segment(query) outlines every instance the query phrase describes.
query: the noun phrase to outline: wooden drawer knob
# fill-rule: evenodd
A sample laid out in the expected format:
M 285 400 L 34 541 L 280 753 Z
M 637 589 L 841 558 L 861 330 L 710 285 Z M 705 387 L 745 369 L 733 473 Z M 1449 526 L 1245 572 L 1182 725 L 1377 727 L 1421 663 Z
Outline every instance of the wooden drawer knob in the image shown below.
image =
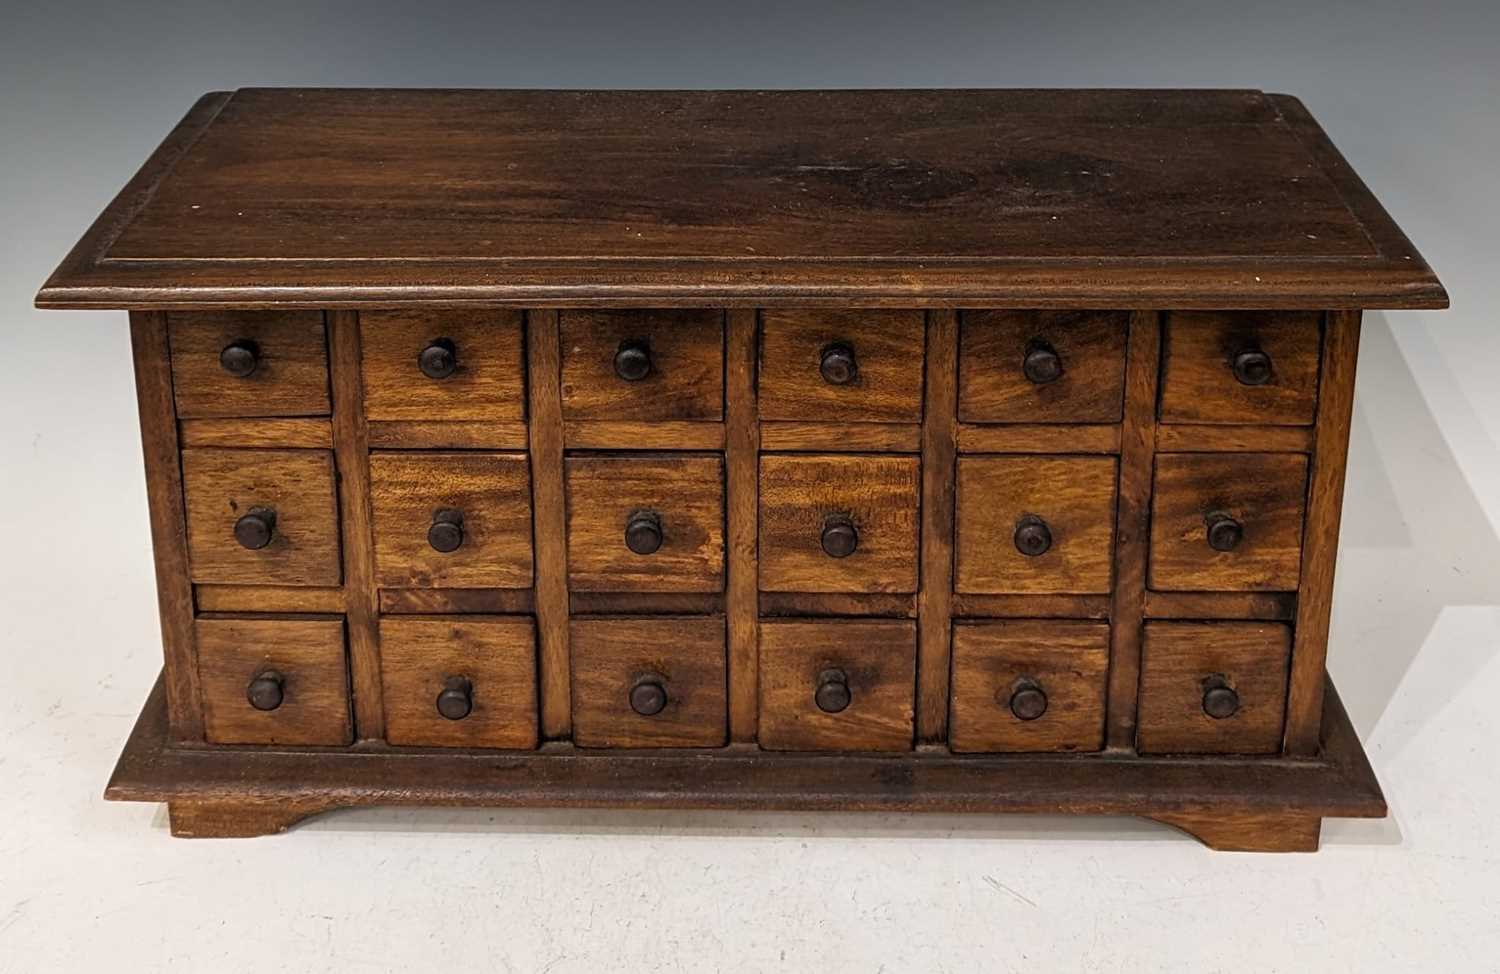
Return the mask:
M 463 512 L 453 509 L 441 509 L 435 513 L 427 535 L 430 546 L 435 550 L 442 553 L 450 553 L 460 548 L 464 541 Z
M 623 380 L 633 382 L 646 378 L 652 370 L 652 360 L 649 346 L 646 342 L 638 340 L 628 340 L 620 343 L 614 359 L 614 367 L 617 375 Z
M 465 677 L 450 677 L 445 680 L 443 688 L 436 698 L 436 709 L 443 718 L 452 721 L 462 720 L 472 712 L 472 683 Z
M 258 346 L 254 341 L 241 339 L 233 342 L 222 349 L 219 358 L 220 364 L 224 371 L 237 378 L 249 377 L 257 370 L 260 359 Z
M 251 706 L 260 711 L 275 711 L 284 701 L 284 677 L 276 670 L 266 670 L 257 674 L 248 684 L 246 690 L 246 697 Z
M 663 542 L 663 535 L 660 515 L 650 511 L 636 511 L 631 514 L 626 525 L 624 535 L 626 544 L 630 551 L 639 555 L 650 555 L 659 550 Z
M 418 357 L 418 365 L 421 372 L 429 378 L 436 380 L 444 379 L 454 374 L 457 368 L 456 347 L 450 339 L 440 338 L 432 342 L 422 350 Z
M 237 520 L 234 526 L 234 535 L 237 542 L 243 547 L 250 550 L 257 550 L 266 547 L 274 539 L 276 519 L 275 510 L 267 508 L 255 508 Z
M 826 382 L 833 385 L 846 385 L 854 381 L 858 375 L 858 366 L 853 348 L 845 343 L 833 343 L 822 350 L 820 360 L 820 373 Z
M 1031 721 L 1042 717 L 1047 710 L 1048 700 L 1044 691 L 1035 680 L 1023 679 L 1017 683 L 1009 699 L 1009 708 L 1014 716 L 1021 721 Z
M 1015 546 L 1026 557 L 1036 557 L 1048 551 L 1053 543 L 1049 527 L 1040 516 L 1027 514 L 1018 521 L 1014 535 Z
M 1040 385 L 1050 383 L 1061 377 L 1063 371 L 1061 359 L 1054 348 L 1050 343 L 1034 338 L 1026 347 L 1023 362 L 1023 373 L 1030 382 Z
M 847 675 L 843 670 L 829 669 L 820 672 L 814 698 L 817 706 L 824 713 L 835 714 L 841 712 L 849 706 L 852 700 L 852 696 L 848 683 Z
M 1232 359 L 1232 371 L 1239 383 L 1251 386 L 1262 385 L 1269 381 L 1272 375 L 1272 360 L 1268 354 L 1256 347 L 1238 352 Z
M 1236 714 L 1241 704 L 1236 691 L 1227 684 L 1223 677 L 1215 676 L 1205 681 L 1202 705 L 1204 713 L 1210 717 L 1217 720 L 1230 718 Z
M 665 708 L 668 700 L 664 678 L 653 675 L 642 679 L 633 686 L 629 695 L 629 702 L 633 711 L 639 715 L 648 717 L 660 714 Z
M 1243 538 L 1243 527 L 1241 523 L 1228 514 L 1217 512 L 1206 517 L 1206 537 L 1209 544 L 1215 551 L 1226 552 L 1231 551 L 1239 545 Z
M 846 558 L 857 550 L 859 538 L 857 530 L 851 518 L 843 514 L 827 518 L 821 534 L 821 548 L 829 556 L 835 558 Z

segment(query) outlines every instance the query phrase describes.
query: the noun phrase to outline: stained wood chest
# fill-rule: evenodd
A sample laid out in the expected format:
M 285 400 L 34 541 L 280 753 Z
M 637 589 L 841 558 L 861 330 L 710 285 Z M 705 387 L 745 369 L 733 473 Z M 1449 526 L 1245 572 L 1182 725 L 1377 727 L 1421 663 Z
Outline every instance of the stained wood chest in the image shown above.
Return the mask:
M 1361 310 L 1445 307 L 1444 289 L 1296 99 L 1253 91 L 446 91 L 250 89 L 202 97 L 41 289 L 38 306 L 129 310 L 166 664 L 107 790 L 108 798 L 167 802 L 177 835 L 259 835 L 333 807 L 383 803 L 1124 813 L 1158 818 L 1223 849 L 1315 849 L 1323 816 L 1383 816 L 1382 792 L 1324 673 Z

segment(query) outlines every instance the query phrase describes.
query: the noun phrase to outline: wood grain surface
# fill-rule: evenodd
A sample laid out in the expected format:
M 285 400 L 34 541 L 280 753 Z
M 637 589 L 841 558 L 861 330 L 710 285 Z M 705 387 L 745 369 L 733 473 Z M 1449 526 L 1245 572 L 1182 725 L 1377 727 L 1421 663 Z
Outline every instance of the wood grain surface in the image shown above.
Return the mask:
M 562 404 L 564 420 L 651 421 L 719 421 L 724 416 L 724 313 L 720 310 L 676 310 L 666 309 L 610 310 L 568 309 L 559 314 L 562 358 Z M 651 366 L 647 376 L 628 382 L 615 372 L 615 357 L 623 342 L 643 342 L 649 350 Z
M 1312 424 L 1317 393 L 1321 316 L 1314 312 L 1223 312 L 1177 311 L 1166 314 L 1161 387 L 1160 419 L 1165 423 L 1213 423 L 1304 426 Z M 1270 380 L 1260 385 L 1242 384 L 1235 376 L 1231 364 L 1237 353 L 1255 349 L 1269 355 L 1272 364 Z
M 1128 311 L 1065 311 L 964 311 L 960 317 L 959 390 L 958 419 L 966 423 L 1114 423 L 1121 419 Z M 1029 345 L 1038 340 L 1054 350 L 1063 365 L 1060 376 L 1052 382 L 1032 383 L 1022 369 Z
M 921 311 L 859 310 L 795 310 L 762 312 L 759 405 L 762 420 L 915 423 L 921 420 L 923 370 L 922 361 L 924 317 Z M 819 373 L 822 354 L 829 346 L 842 343 L 852 349 L 857 367 L 856 378 L 844 385 L 831 384 Z
M 1255 622 L 1150 622 L 1146 623 L 1142 661 L 1137 746 L 1142 753 L 1271 754 L 1281 750 L 1292 629 L 1283 624 Z M 1239 709 L 1231 717 L 1215 719 L 1204 711 L 1205 680 L 1218 676 L 1238 695 Z
M 343 621 L 336 618 L 244 616 L 201 616 L 194 622 L 207 740 L 216 744 L 347 745 L 353 740 Z M 270 669 L 283 677 L 283 702 L 275 710 L 263 711 L 250 706 L 246 688 L 257 676 Z
M 327 347 L 323 313 L 316 311 L 291 311 L 265 312 L 221 310 L 198 312 L 175 312 L 168 315 L 176 409 L 179 418 L 290 416 L 327 415 L 330 411 Z M 245 378 L 231 375 L 220 365 L 220 354 L 226 346 L 239 341 L 253 342 L 258 354 L 255 370 Z
M 516 310 L 415 309 L 360 312 L 366 414 L 370 420 L 519 422 L 525 418 L 521 338 L 523 316 Z M 442 338 L 454 345 L 455 371 L 443 379 L 428 378 L 419 368 L 418 360 L 425 347 Z

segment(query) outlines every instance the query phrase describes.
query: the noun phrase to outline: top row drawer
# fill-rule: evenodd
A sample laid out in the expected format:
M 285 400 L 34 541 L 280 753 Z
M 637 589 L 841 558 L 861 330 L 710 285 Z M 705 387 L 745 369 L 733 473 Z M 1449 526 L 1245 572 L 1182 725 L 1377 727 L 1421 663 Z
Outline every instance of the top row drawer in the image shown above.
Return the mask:
M 992 310 L 961 312 L 957 418 L 966 423 L 1117 423 L 1123 414 L 1129 312 Z M 925 314 L 921 310 L 762 311 L 758 371 L 758 416 L 769 421 L 917 423 L 922 415 Z M 565 310 L 559 315 L 562 414 L 569 421 L 722 421 L 724 414 L 724 312 L 711 310 Z M 525 421 L 523 312 L 501 310 L 361 313 L 365 408 L 370 420 Z M 1312 312 L 1175 312 L 1166 315 L 1159 410 L 1162 423 L 1308 425 L 1315 417 L 1321 318 Z M 328 415 L 330 408 L 326 336 L 321 312 L 214 312 L 169 316 L 176 401 L 180 418 Z

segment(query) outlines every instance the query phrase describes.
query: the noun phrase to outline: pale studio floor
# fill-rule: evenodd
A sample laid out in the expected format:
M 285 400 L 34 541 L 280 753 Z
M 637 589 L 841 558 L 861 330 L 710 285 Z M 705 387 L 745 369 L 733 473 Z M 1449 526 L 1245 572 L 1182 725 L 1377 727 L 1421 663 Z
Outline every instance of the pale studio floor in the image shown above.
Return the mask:
M 1490 188 L 1500 147 L 1493 42 L 1500 33 L 1490 8 L 1328 4 L 1306 20 L 1237 17 L 1226 4 L 1215 28 L 1200 4 L 1078 37 L 1034 15 L 1013 30 L 973 13 L 890 24 L 885 47 L 831 18 L 794 31 L 789 15 L 677 39 L 622 22 L 593 25 L 645 56 L 604 63 L 558 19 L 520 17 L 485 50 L 388 16 L 363 20 L 356 40 L 338 46 L 330 24 L 269 9 L 256 20 L 176 10 L 177 30 L 219 39 L 174 52 L 135 17 L 93 11 L 76 41 L 115 55 L 53 54 L 48 39 L 84 21 L 39 12 L 17 27 L 7 69 L 5 210 L 12 217 L 0 276 L 0 836 L 0 971 L 327 971 L 464 969 L 521 971 L 1500 970 L 1500 410 L 1496 199 Z M 197 842 L 169 839 L 162 809 L 102 802 L 100 793 L 161 658 L 124 316 L 31 312 L 29 296 L 74 237 L 200 90 L 254 82 L 502 85 L 1246 85 L 1300 94 L 1442 275 L 1456 306 L 1449 312 L 1366 316 L 1330 665 L 1392 806 L 1385 822 L 1329 822 L 1317 856 L 1218 855 L 1163 827 L 1138 821 L 881 816 L 367 810 L 329 814 L 282 838 Z M 701 58 L 673 72 L 669 54 L 709 42 L 781 51 L 780 60 Z M 431 62 L 368 59 L 415 32 Z

